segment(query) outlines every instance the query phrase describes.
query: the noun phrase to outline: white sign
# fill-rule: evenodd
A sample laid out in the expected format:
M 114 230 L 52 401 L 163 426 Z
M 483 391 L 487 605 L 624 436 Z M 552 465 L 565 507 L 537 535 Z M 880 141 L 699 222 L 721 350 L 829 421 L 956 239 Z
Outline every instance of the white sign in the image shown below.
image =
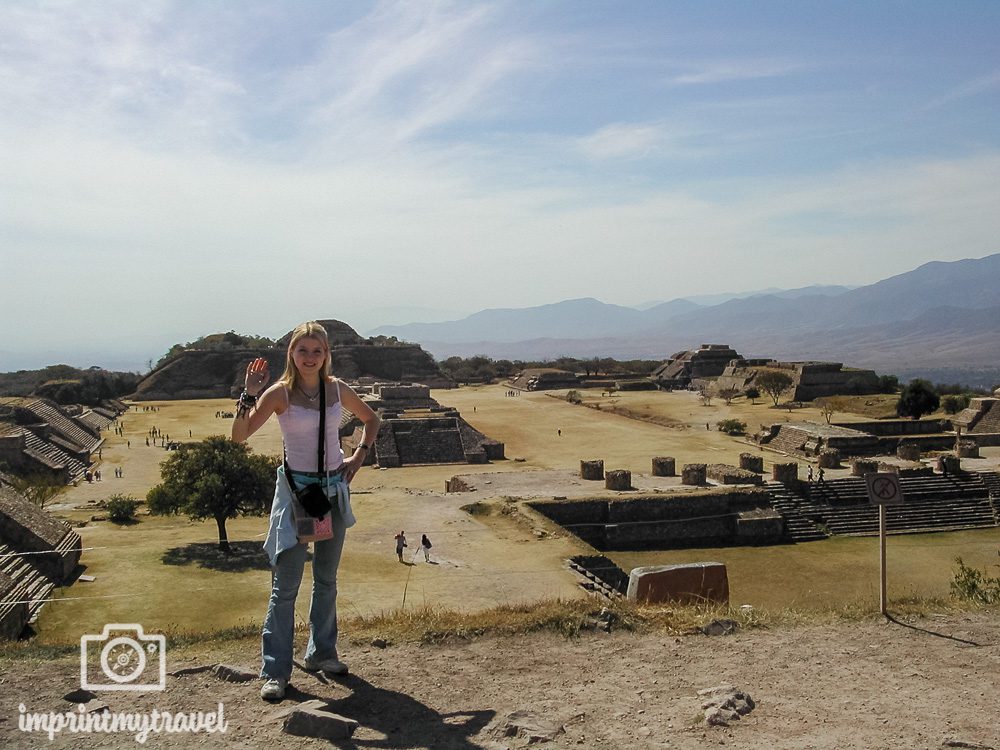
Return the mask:
M 865 475 L 866 484 L 870 503 L 874 505 L 894 505 L 903 503 L 903 496 L 899 481 L 899 476 L 894 473 L 870 473 Z

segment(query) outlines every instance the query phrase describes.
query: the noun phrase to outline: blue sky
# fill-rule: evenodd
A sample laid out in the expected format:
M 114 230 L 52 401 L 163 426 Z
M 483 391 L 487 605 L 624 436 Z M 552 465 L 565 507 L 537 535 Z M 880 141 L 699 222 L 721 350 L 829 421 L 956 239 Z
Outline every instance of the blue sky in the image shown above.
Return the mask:
M 229 329 L 277 336 L 308 317 L 337 317 L 364 331 L 378 324 L 461 316 L 486 307 L 521 307 L 586 296 L 625 305 L 710 293 L 817 284 L 866 284 L 932 261 L 979 257 L 1000 251 L 1000 2 L 376 2 L 25 2 L 6 0 L 0 12 L 0 371 L 58 362 L 139 367 L 174 343 Z

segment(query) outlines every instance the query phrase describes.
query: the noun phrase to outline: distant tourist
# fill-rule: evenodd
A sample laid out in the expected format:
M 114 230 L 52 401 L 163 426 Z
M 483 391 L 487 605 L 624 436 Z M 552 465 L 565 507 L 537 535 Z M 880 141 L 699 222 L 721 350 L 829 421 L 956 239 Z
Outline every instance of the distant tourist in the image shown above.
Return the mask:
M 405 536 L 405 531 L 401 530 L 395 537 L 396 548 L 396 552 L 399 562 L 403 563 L 403 549 L 407 547 L 407 544 Z
M 429 553 L 432 546 L 431 542 L 426 534 L 422 534 L 421 541 L 421 550 L 424 556 L 425 562 L 430 562 Z
M 818 473 L 818 483 L 824 483 L 824 479 L 825 473 L 824 468 L 820 467 Z
M 809 466 L 807 474 L 807 479 L 808 483 L 812 483 L 814 476 L 813 471 L 813 467 Z
M 292 673 L 294 644 L 295 602 L 307 557 L 308 541 L 299 540 L 304 536 L 314 540 L 312 597 L 309 616 L 310 634 L 303 661 L 305 670 L 347 674 L 348 666 L 337 657 L 336 579 L 347 528 L 355 524 L 347 486 L 362 467 L 378 433 L 381 419 L 350 387 L 330 374 L 331 358 L 327 331 L 315 321 L 300 324 L 292 333 L 282 377 L 265 390 L 270 375 L 267 360 L 261 357 L 249 362 L 232 429 L 232 439 L 241 443 L 260 429 L 272 415 L 277 415 L 286 451 L 283 466 L 279 466 L 268 532 L 264 544 L 272 569 L 272 586 L 262 636 L 261 698 L 271 701 L 282 700 Z M 339 427 L 344 407 L 364 424 L 360 442 L 351 457 L 345 457 L 339 443 Z M 319 442 L 321 404 L 325 404 L 323 442 Z

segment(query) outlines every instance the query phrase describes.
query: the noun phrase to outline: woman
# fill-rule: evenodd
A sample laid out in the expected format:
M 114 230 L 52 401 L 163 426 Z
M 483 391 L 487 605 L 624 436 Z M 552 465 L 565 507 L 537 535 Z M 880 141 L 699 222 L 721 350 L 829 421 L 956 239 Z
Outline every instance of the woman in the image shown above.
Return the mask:
M 333 502 L 329 517 L 333 537 L 314 543 L 312 599 L 310 609 L 310 636 L 303 663 L 306 670 L 342 674 L 349 670 L 337 655 L 336 577 L 347 528 L 355 523 L 346 487 L 360 469 L 378 434 L 380 419 L 346 384 L 330 375 L 331 358 L 327 333 L 318 322 L 301 323 L 291 334 L 284 373 L 278 381 L 264 390 L 270 376 L 266 359 L 255 359 L 247 366 L 244 392 L 239 399 L 231 439 L 242 442 L 252 435 L 276 413 L 285 445 L 286 464 L 279 468 L 267 539 L 264 545 L 272 564 L 272 588 L 262 635 L 262 699 L 274 701 L 283 699 L 291 675 L 294 633 L 294 607 L 309 546 L 297 538 L 291 499 L 292 490 L 319 483 Z M 340 446 L 339 429 L 343 407 L 363 421 L 362 440 L 353 454 L 346 459 Z M 318 470 L 319 407 L 321 391 L 326 401 L 324 471 Z M 286 478 L 285 466 L 291 471 Z

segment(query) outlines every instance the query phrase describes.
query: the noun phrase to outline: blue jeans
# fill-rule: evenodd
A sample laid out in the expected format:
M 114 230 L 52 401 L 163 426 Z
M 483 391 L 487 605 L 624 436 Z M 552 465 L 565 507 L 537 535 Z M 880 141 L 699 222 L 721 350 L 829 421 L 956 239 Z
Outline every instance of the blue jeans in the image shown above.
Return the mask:
M 291 678 L 294 640 L 295 602 L 303 574 L 309 544 L 301 543 L 280 553 L 272 570 L 272 587 L 262 635 L 262 663 L 261 676 L 266 679 L 278 678 L 287 680 Z M 337 622 L 336 604 L 337 588 L 337 573 L 347 530 L 335 514 L 333 520 L 334 538 L 314 543 L 312 596 L 309 615 L 310 625 L 310 636 L 305 654 L 306 659 L 317 660 L 336 658 Z

